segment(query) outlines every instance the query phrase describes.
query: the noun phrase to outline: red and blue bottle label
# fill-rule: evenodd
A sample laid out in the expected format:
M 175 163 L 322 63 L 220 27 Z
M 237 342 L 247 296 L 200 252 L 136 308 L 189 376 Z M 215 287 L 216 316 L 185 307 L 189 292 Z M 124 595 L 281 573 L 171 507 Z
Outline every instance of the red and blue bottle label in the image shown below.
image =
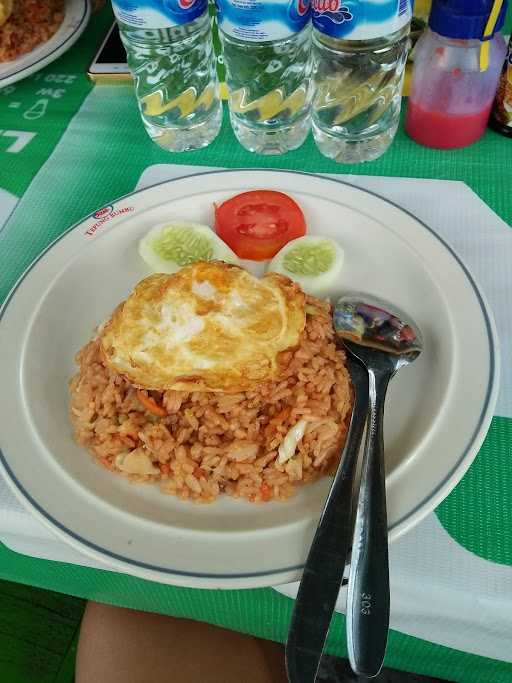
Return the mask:
M 229 36 L 242 40 L 261 42 L 286 39 L 302 30 L 310 20 L 310 0 L 216 0 L 218 24 L 222 31 Z
M 412 0 L 312 0 L 312 19 L 314 27 L 322 33 L 331 37 L 352 40 L 369 40 L 391 34 L 401 29 L 409 23 L 412 17 Z
M 145 29 L 153 29 L 168 28 L 186 24 L 203 15 L 207 8 L 207 0 L 112 0 L 114 14 L 119 21 L 130 26 Z

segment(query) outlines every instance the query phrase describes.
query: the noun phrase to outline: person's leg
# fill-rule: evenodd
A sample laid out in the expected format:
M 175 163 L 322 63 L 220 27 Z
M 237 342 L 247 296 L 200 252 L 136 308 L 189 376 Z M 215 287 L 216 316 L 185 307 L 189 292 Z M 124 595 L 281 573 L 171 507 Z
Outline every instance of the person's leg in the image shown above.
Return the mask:
M 89 602 L 82 621 L 77 654 L 75 683 L 286 683 L 283 647 L 277 644 L 198 622 L 108 606 Z

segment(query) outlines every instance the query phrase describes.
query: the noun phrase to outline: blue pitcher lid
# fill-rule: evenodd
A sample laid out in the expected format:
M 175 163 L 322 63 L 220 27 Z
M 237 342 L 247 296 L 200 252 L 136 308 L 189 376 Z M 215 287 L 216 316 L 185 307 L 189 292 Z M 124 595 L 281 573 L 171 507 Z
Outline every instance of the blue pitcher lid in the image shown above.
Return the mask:
M 484 32 L 493 4 L 493 0 L 433 0 L 429 21 L 430 28 L 437 33 L 446 37 L 465 39 L 483 39 Z M 503 25 L 507 7 L 507 0 L 504 0 L 497 21 L 491 34 L 486 39 L 491 38 Z

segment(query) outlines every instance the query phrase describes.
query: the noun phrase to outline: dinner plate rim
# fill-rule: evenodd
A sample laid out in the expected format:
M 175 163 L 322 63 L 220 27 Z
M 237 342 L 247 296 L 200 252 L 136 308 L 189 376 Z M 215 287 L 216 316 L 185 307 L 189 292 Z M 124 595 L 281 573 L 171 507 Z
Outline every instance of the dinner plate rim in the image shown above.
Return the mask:
M 65 32 L 59 43 L 52 48 L 52 42 L 56 37 L 60 28 L 57 31 L 51 38 L 44 43 L 35 47 L 32 51 L 9 62 L 0 63 L 0 88 L 4 88 L 17 82 L 39 71 L 54 61 L 67 51 L 79 38 L 87 26 L 91 13 L 91 7 L 90 0 L 81 0 L 82 7 L 82 14 L 78 20 L 78 25 L 71 31 Z M 15 64 L 22 57 L 26 57 L 40 47 L 50 47 L 50 52 L 43 50 L 40 57 L 24 66 L 20 67 L 17 71 L 8 73 L 6 76 L 2 76 L 2 66 L 7 72 L 7 66 Z M 69 5 L 66 9 L 66 14 L 69 10 Z M 65 16 L 63 21 L 67 21 Z
M 499 372 L 500 358 L 497 332 L 491 309 L 473 276 L 462 260 L 448 243 L 427 224 L 408 210 L 376 192 L 354 185 L 347 181 L 314 173 L 283 169 L 241 168 L 203 171 L 161 181 L 120 196 L 110 202 L 108 206 L 114 206 L 124 199 L 138 195 L 152 188 L 199 176 L 253 172 L 292 174 L 315 178 L 327 182 L 332 182 L 369 195 L 383 201 L 406 214 L 430 233 L 449 253 L 461 269 L 478 302 L 485 326 L 487 342 L 489 347 L 489 373 L 485 398 L 478 422 L 465 449 L 455 465 L 447 472 L 444 478 L 429 495 L 416 505 L 412 510 L 389 527 L 390 540 L 394 540 L 414 526 L 434 508 L 460 480 L 469 467 L 484 440 L 491 422 L 499 388 Z M 7 459 L 0 448 L 0 464 L 7 482 L 18 498 L 48 527 L 74 547 L 91 556 L 108 566 L 123 569 L 129 567 L 132 572 L 144 578 L 156 578 L 173 584 L 192 585 L 185 578 L 191 579 L 197 585 L 202 587 L 239 584 L 243 586 L 271 585 L 257 580 L 276 575 L 276 582 L 284 583 L 283 575 L 289 575 L 302 569 L 303 564 L 264 571 L 229 574 L 176 570 L 165 567 L 160 567 L 123 556 L 101 547 L 77 534 L 55 519 L 37 502 L 18 479 L 10 467 Z M 40 254 L 36 256 L 14 284 L 0 308 L 0 324 L 19 287 L 32 270 L 58 242 L 96 214 L 97 209 L 73 224 L 51 242 Z

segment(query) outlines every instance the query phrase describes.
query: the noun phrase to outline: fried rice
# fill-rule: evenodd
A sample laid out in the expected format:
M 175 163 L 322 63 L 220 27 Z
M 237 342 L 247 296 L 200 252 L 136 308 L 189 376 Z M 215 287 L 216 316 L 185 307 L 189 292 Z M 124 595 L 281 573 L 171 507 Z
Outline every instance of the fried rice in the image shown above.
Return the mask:
M 33 50 L 37 45 L 48 40 L 56 33 L 64 18 L 64 0 L 46 0 L 42 2 L 35 0 L 16 0 L 12 5 L 12 10 L 4 24 L 0 26 L 0 63 L 13 60 Z
M 276 380 L 262 384 L 257 390 L 233 394 L 204 392 L 141 391 L 105 365 L 101 356 L 99 339 L 92 340 L 77 355 L 78 372 L 70 382 L 71 404 L 70 412 L 77 443 L 86 447 L 99 464 L 136 482 L 157 482 L 163 492 L 199 502 L 213 502 L 221 493 L 255 502 L 288 499 L 297 487 L 333 471 L 339 460 L 346 437 L 352 402 L 352 394 L 343 351 L 336 348 L 329 304 L 308 296 L 306 326 L 297 348 L 284 352 L 280 359 L 282 371 Z M 306 431 L 285 463 L 279 461 L 279 448 L 292 428 L 301 422 Z

